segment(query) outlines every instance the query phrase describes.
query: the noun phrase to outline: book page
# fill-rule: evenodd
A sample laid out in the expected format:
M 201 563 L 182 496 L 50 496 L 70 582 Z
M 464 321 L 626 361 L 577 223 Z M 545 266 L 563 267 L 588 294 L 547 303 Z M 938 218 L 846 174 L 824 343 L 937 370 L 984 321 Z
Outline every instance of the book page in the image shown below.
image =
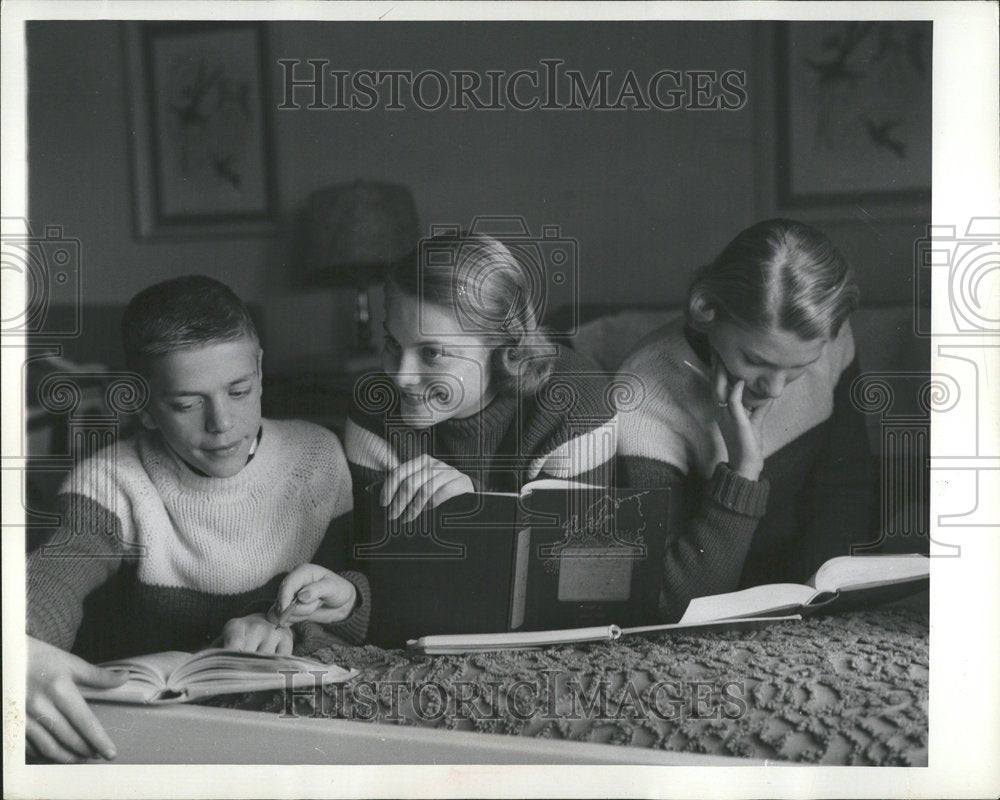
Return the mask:
M 158 694 L 163 691 L 162 686 L 143 681 L 136 680 L 133 678 L 121 686 L 108 689 L 101 689 L 83 685 L 79 686 L 81 695 L 88 700 L 96 700 L 104 702 L 116 702 L 142 705 L 150 702 Z
M 608 488 L 576 481 L 553 478 L 546 478 L 532 481 L 524 485 L 521 490 L 522 495 L 529 494 L 534 491 L 549 490 L 590 489 L 595 490 Z
M 277 685 L 282 685 L 284 678 L 279 672 L 293 670 L 300 673 L 322 671 L 329 674 L 332 680 L 345 680 L 351 673 L 333 664 L 328 665 L 314 660 L 293 656 L 272 655 L 217 649 L 200 651 L 189 659 L 170 676 L 169 688 L 179 689 L 203 683 L 218 684 L 236 682 L 247 684 L 277 678 Z
M 170 651 L 161 653 L 147 654 L 103 663 L 101 666 L 111 669 L 127 669 L 132 677 L 130 680 L 140 680 L 151 685 L 162 687 L 166 685 L 171 674 L 192 657 L 190 653 L 175 651 Z
M 769 584 L 750 588 L 735 592 L 696 598 L 692 600 L 680 622 L 686 624 L 751 616 L 759 616 L 783 609 L 794 608 L 806 604 L 815 593 L 811 587 L 798 584 Z
M 245 669 L 234 669 L 230 662 L 217 671 L 206 670 L 173 688 L 183 694 L 182 701 L 191 701 L 222 694 L 279 689 L 299 690 L 312 689 L 318 685 L 346 682 L 358 674 L 358 670 L 349 670 L 334 664 L 325 664 L 309 659 L 281 656 L 265 656 L 251 660 Z M 166 702 L 176 701 L 169 698 Z
M 780 622 L 793 621 L 801 621 L 802 616 L 798 614 L 791 615 L 756 617 L 743 617 L 731 619 L 715 620 L 703 623 L 678 623 L 635 626 L 622 629 L 622 636 L 641 634 L 694 631 L 700 634 L 718 630 L 727 630 L 738 629 L 747 630 L 769 626 Z
M 897 555 L 843 556 L 831 559 L 822 565 L 809 583 L 819 591 L 834 592 L 838 590 L 860 589 L 865 587 L 891 584 L 927 577 L 929 573 L 929 558 L 916 554 Z

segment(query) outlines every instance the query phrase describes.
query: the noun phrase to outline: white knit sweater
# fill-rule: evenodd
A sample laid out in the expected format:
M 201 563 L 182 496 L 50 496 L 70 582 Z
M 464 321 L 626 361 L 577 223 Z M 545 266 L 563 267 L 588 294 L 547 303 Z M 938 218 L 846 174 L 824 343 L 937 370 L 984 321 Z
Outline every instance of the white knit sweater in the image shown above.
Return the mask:
M 159 433 L 146 431 L 79 464 L 59 493 L 64 523 L 51 544 L 33 553 L 29 560 L 29 633 L 68 649 L 74 642 L 86 596 L 123 567 L 128 570 L 130 608 L 121 622 L 127 627 L 144 628 L 135 648 L 189 649 L 217 636 L 226 619 L 261 608 L 274 599 L 277 581 L 295 566 L 315 560 L 341 561 L 329 554 L 346 551 L 352 504 L 350 477 L 341 444 L 334 434 L 309 422 L 263 420 L 261 441 L 253 459 L 239 473 L 229 478 L 202 477 L 194 473 L 163 442 Z M 347 639 L 362 640 L 370 602 L 364 577 L 347 572 L 363 599 L 356 614 L 338 626 Z M 160 632 L 148 631 L 153 619 Z M 326 563 L 330 568 L 341 568 L 343 563 Z

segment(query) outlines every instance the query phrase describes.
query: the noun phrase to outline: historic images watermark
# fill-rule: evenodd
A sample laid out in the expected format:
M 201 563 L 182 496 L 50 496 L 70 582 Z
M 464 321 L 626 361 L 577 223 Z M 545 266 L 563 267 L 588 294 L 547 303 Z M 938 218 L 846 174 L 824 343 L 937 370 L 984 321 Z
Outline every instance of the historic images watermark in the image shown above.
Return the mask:
M 641 685 L 630 679 L 615 687 L 607 680 L 581 681 L 579 675 L 543 669 L 533 679 L 428 681 L 423 682 L 358 680 L 322 686 L 323 671 L 311 672 L 313 686 L 297 671 L 280 671 L 285 678 L 282 719 L 332 717 L 357 721 L 438 723 L 443 720 L 478 723 L 503 722 L 609 722 L 632 719 L 678 722 L 693 720 L 736 720 L 747 714 L 746 685 L 741 681 L 663 679 Z
M 387 110 L 520 111 L 679 111 L 735 111 L 746 107 L 748 97 L 746 70 L 680 70 L 665 68 L 649 74 L 639 74 L 633 70 L 617 73 L 611 70 L 584 71 L 565 67 L 562 58 L 541 59 L 536 66 L 517 70 L 421 70 L 370 69 L 348 70 L 333 68 L 328 58 L 286 58 L 277 60 L 282 72 L 282 95 L 278 110 L 349 111 Z

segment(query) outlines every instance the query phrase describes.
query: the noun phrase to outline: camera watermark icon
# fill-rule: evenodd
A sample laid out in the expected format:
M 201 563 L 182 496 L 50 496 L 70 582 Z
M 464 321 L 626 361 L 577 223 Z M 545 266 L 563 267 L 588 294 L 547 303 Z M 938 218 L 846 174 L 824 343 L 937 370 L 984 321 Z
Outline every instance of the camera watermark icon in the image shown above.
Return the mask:
M 516 215 L 485 215 L 474 217 L 466 232 L 458 224 L 433 224 L 429 236 L 418 243 L 422 285 L 433 283 L 435 270 L 454 275 L 455 267 L 462 266 L 453 292 L 460 330 L 481 337 L 492 334 L 505 340 L 513 325 L 528 336 L 539 331 L 548 310 L 560 307 L 573 309 L 566 333 L 573 334 L 578 328 L 579 290 L 579 245 L 578 240 L 563 236 L 559 225 L 542 225 L 538 235 L 532 234 L 526 218 Z M 454 331 L 442 329 L 433 316 L 421 313 L 420 330 L 423 335 L 453 335 Z M 484 245 L 480 236 L 490 237 L 501 243 L 515 260 L 512 264 L 503 253 Z M 498 305 L 493 298 L 497 295 L 511 295 L 510 286 L 517 286 L 509 301 Z M 422 296 L 420 302 L 434 304 L 436 298 Z
M 79 239 L 65 236 L 62 226 L 46 224 L 41 235 L 33 235 L 26 220 L 22 218 L 2 218 L 2 263 L 0 267 L 4 298 L 2 318 L 0 322 L 0 336 L 58 337 L 62 339 L 79 336 L 81 328 L 81 244 Z M 22 282 L 24 287 L 24 304 L 13 307 L 19 294 L 15 289 Z
M 86 558 L 138 557 L 144 549 L 123 540 L 120 530 L 103 529 L 96 519 L 105 515 L 110 526 L 117 515 L 117 494 L 110 489 L 117 484 L 119 439 L 149 398 L 149 388 L 143 376 L 129 372 L 56 369 L 45 374 L 28 394 L 28 452 L 22 455 L 3 455 L 2 469 L 21 473 L 24 486 L 18 487 L 25 513 L 25 523 L 14 526 L 4 522 L 4 527 L 20 527 L 31 533 L 56 529 L 57 535 L 40 546 L 40 554 L 45 557 L 76 558 L 83 552 Z M 55 494 L 55 478 L 63 487 L 57 508 L 39 508 L 34 505 L 41 495 Z M 73 366 L 49 354 L 29 359 L 22 368 L 25 382 L 33 363 Z M 93 538 L 82 549 L 76 545 L 80 536 Z
M 907 438 L 909 448 L 923 453 L 922 494 L 927 495 L 932 489 L 946 492 L 947 502 L 938 505 L 933 519 L 924 511 L 925 524 L 938 534 L 953 529 L 997 530 L 998 522 L 986 498 L 992 497 L 1000 469 L 1000 457 L 996 445 L 996 422 L 992 407 L 996 393 L 994 375 L 1000 343 L 1000 251 L 1000 216 L 975 216 L 962 225 L 930 225 L 914 247 L 914 329 L 917 336 L 935 336 L 934 349 L 938 367 L 947 370 L 947 374 L 924 374 L 926 415 L 915 423 L 922 431 L 912 430 Z M 932 327 L 931 309 L 926 300 L 932 294 L 947 297 L 947 314 L 937 313 L 937 328 Z M 885 431 L 906 427 L 896 413 L 880 411 Z M 929 447 L 932 416 L 936 427 L 946 423 L 947 436 L 936 436 L 933 457 Z M 958 555 L 961 549 L 955 544 L 943 544 L 944 552 L 931 555 Z M 942 545 L 932 537 L 931 544 Z
M 932 332 L 930 308 L 920 301 L 921 286 L 926 286 L 925 277 L 939 271 L 946 272 L 948 305 L 953 325 L 951 330 L 936 332 L 947 335 L 1000 335 L 1000 217 L 973 217 L 968 223 L 964 235 L 959 235 L 955 225 L 928 225 L 926 236 L 915 241 L 914 254 L 915 330 L 918 335 L 929 336 Z

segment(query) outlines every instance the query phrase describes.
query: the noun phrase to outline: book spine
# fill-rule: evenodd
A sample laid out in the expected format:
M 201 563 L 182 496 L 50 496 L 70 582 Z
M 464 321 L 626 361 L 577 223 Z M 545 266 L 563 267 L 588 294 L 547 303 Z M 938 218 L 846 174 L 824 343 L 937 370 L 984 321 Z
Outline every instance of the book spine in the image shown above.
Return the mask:
M 517 532 L 515 544 L 515 554 L 511 592 L 510 623 L 509 628 L 513 631 L 519 629 L 524 623 L 526 604 L 531 535 L 529 528 L 523 528 Z

